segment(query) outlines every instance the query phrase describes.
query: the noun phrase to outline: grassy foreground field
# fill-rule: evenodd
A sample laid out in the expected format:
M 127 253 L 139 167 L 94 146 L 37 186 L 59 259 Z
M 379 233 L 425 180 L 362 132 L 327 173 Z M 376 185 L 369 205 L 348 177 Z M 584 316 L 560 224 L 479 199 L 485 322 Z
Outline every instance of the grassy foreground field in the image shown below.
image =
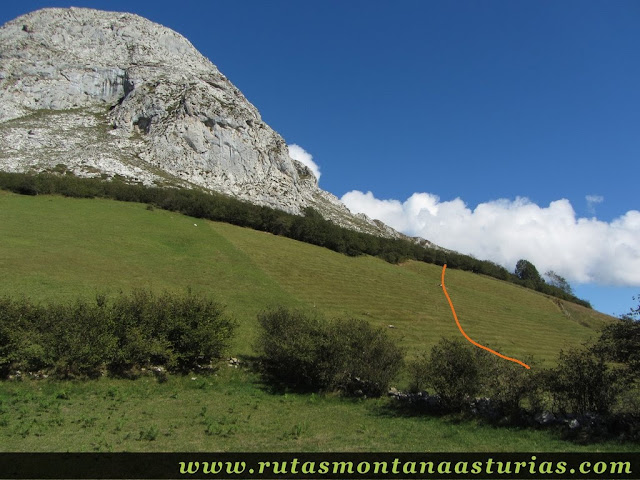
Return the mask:
M 352 258 L 296 241 L 225 224 L 198 220 L 138 204 L 44 196 L 28 197 L 0 192 L 0 295 L 25 296 L 40 301 L 65 301 L 145 287 L 155 290 L 184 291 L 187 287 L 221 301 L 240 325 L 229 355 L 240 357 L 252 355 L 258 312 L 273 305 L 316 309 L 327 314 L 363 318 L 378 326 L 395 326 L 388 331 L 405 347 L 407 360 L 428 349 L 443 336 L 456 338 L 459 334 L 440 286 L 441 267 L 414 262 L 396 266 L 371 257 Z M 572 450 L 582 448 L 559 440 L 547 432 L 500 429 L 443 419 L 396 416 L 386 408 L 388 399 L 353 401 L 331 396 L 275 395 L 264 390 L 253 373 L 223 366 L 217 377 L 172 377 L 164 384 L 147 377 L 135 381 L 108 379 L 86 382 L 37 381 L 5 382 L 0 385 L 0 442 L 5 450 L 23 451 L 156 450 L 344 450 L 466 450 Z M 560 349 L 580 345 L 611 319 L 597 312 L 487 277 L 447 269 L 446 284 L 464 328 L 471 337 L 512 357 L 533 357 L 538 365 L 551 365 Z M 629 448 L 611 443 L 589 447 L 593 450 L 620 450 Z
M 254 374 L 225 366 L 216 376 L 172 376 L 165 384 L 148 377 L 135 380 L 104 379 L 82 382 L 59 382 L 37 381 L 3 383 L 0 395 L 0 442 L 3 451 L 489 451 L 637 451 L 637 445 L 611 442 L 585 446 L 563 441 L 549 432 L 508 428 L 496 428 L 472 422 L 446 418 L 401 416 L 389 409 L 387 399 L 350 400 L 329 395 L 272 394 L 261 387 Z

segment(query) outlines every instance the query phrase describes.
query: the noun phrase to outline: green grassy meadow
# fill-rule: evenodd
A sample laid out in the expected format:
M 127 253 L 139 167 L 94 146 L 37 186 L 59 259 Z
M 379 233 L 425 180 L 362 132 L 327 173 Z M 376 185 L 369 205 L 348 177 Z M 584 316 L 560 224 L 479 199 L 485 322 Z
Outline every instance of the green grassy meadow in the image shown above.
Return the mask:
M 242 369 L 223 367 L 216 376 L 172 376 L 166 384 L 147 377 L 132 380 L 99 379 L 94 381 L 66 382 L 30 381 L 5 383 L 0 394 L 0 441 L 3 451 L 348 451 L 624 451 L 637 451 L 637 445 L 611 442 L 584 446 L 562 440 L 552 433 L 527 429 L 499 428 L 451 418 L 401 416 L 389 409 L 386 398 L 361 400 L 346 399 L 331 395 L 273 394 L 262 388 L 255 375 Z
M 430 348 L 443 336 L 454 338 L 460 336 L 440 284 L 441 267 L 415 262 L 393 265 L 373 257 L 350 257 L 289 239 L 239 227 L 196 219 L 138 204 L 96 199 L 72 199 L 53 196 L 20 196 L 0 191 L 0 295 L 25 296 L 41 302 L 63 302 L 142 287 L 179 292 L 190 288 L 220 301 L 239 326 L 229 355 L 243 359 L 252 356 L 258 311 L 277 305 L 319 310 L 329 316 L 353 316 L 386 328 L 405 347 L 407 360 Z M 497 428 L 445 418 L 399 416 L 388 409 L 388 399 L 349 400 L 331 395 L 288 395 L 268 393 L 254 373 L 223 365 L 216 376 L 171 376 L 165 384 L 148 377 L 133 381 L 107 378 L 85 382 L 36 380 L 0 383 L 0 443 L 6 451 L 173 451 L 206 450 L 357 451 L 366 450 L 429 451 L 480 451 L 625 450 L 633 446 L 610 443 L 582 447 L 561 440 L 551 432 Z M 586 342 L 611 317 L 508 283 L 462 271 L 447 269 L 446 285 L 464 329 L 475 340 L 514 358 L 532 358 L 538 366 L 552 366 L 558 351 Z M 400 378 L 398 388 L 407 388 Z
M 73 199 L 51 196 L 28 197 L 1 192 L 0 197 L 0 231 L 2 256 L 0 294 L 21 295 L 40 301 L 69 301 L 79 297 L 92 298 L 98 293 L 114 293 L 144 286 L 156 290 L 184 291 L 188 288 L 211 296 L 227 306 L 227 311 L 241 324 L 233 354 L 250 355 L 257 312 L 274 305 L 316 309 L 330 316 L 352 316 L 366 319 L 378 326 L 396 326 L 389 332 L 401 339 L 409 356 L 429 348 L 443 336 L 460 336 L 440 285 L 441 267 L 412 261 L 396 266 L 372 257 L 348 257 L 325 249 L 266 233 L 221 223 L 204 221 L 157 209 L 149 211 L 145 205 L 97 199 Z M 609 317 L 571 303 L 561 301 L 515 285 L 467 272 L 447 269 L 445 282 L 463 327 L 478 342 L 502 349 L 507 356 L 532 355 L 544 364 L 552 362 L 559 349 L 579 345 L 593 335 Z

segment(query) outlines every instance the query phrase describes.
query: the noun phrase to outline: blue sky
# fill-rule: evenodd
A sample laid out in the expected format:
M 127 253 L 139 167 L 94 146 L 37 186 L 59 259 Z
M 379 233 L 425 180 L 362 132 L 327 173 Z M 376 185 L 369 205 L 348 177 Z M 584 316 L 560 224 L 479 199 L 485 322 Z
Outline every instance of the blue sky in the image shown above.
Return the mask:
M 320 186 L 341 198 L 350 208 L 378 218 L 410 234 L 420 235 L 444 246 L 502 263 L 511 270 L 518 258 L 529 258 L 542 273 L 549 268 L 566 277 L 579 295 L 591 301 L 596 309 L 618 315 L 639 304 L 632 299 L 640 290 L 640 206 L 636 187 L 640 162 L 640 2 L 634 1 L 496 1 L 255 0 L 213 1 L 76 1 L 72 5 L 137 13 L 182 33 L 206 56 L 258 107 L 264 120 L 287 140 L 312 155 L 321 172 Z M 70 6 L 67 2 L 26 0 L 0 6 L 0 23 L 43 6 Z

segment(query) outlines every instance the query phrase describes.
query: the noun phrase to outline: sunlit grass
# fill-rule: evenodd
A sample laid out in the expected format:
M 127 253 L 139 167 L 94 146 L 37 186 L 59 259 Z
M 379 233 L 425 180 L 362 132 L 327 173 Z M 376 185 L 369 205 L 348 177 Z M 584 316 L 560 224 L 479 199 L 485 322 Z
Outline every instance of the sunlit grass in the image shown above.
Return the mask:
M 242 370 L 224 366 L 217 376 L 170 376 L 167 382 L 159 383 L 150 376 L 133 380 L 103 379 L 81 382 L 43 380 L 4 383 L 0 397 L 0 437 L 3 451 L 313 451 L 632 451 L 634 446 L 610 442 L 584 447 L 561 440 L 555 433 L 541 431 L 500 428 L 448 418 L 402 416 L 389 409 L 389 399 L 350 400 L 331 395 L 273 394 L 262 388 L 255 375 Z
M 26 197 L 4 193 L 0 197 L 1 277 L 0 294 L 23 295 L 42 301 L 62 301 L 140 287 L 177 291 L 189 288 L 212 296 L 223 303 L 240 324 L 235 350 L 239 354 L 251 354 L 257 312 L 276 304 L 316 309 L 330 316 L 351 316 L 366 319 L 377 326 L 390 327 L 389 333 L 400 340 L 410 356 L 429 348 L 443 336 L 459 336 L 440 285 L 441 267 L 412 261 L 400 266 L 371 257 L 350 257 L 297 241 L 227 224 L 204 221 L 136 204 L 97 199 L 69 199 L 51 196 Z M 570 304 L 563 311 L 554 299 L 512 284 L 467 272 L 447 269 L 446 284 L 463 327 L 478 342 L 502 349 L 509 356 L 533 356 L 543 363 L 551 363 L 561 348 L 581 345 L 607 317 Z
M 440 285 L 441 267 L 415 262 L 395 266 L 373 257 L 352 258 L 324 249 L 273 235 L 224 224 L 195 219 L 138 204 L 46 196 L 26 197 L 0 192 L 0 295 L 25 296 L 41 302 L 65 302 L 144 287 L 156 290 L 184 291 L 188 288 L 219 300 L 240 325 L 229 355 L 252 356 L 258 312 L 273 305 L 315 309 L 329 316 L 353 316 L 383 327 L 404 347 L 408 359 L 434 345 L 442 336 L 460 336 Z M 261 388 L 254 374 L 224 366 L 217 377 L 170 377 L 166 384 L 147 377 L 133 381 L 112 379 L 82 382 L 31 381 L 2 383 L 0 395 L 0 443 L 6 451 L 209 451 L 213 450 L 350 451 L 384 450 L 446 451 L 567 450 L 578 448 L 545 431 L 499 429 L 451 419 L 400 416 L 388 409 L 388 399 L 353 401 L 333 396 L 275 395 Z M 585 342 L 608 317 L 566 302 L 561 309 L 554 299 L 512 284 L 448 268 L 445 282 L 463 326 L 471 337 L 514 358 L 532 356 L 540 364 L 552 364 L 559 350 Z M 621 446 L 603 443 L 590 449 L 621 450 Z M 406 374 L 397 383 L 398 388 L 406 388 Z

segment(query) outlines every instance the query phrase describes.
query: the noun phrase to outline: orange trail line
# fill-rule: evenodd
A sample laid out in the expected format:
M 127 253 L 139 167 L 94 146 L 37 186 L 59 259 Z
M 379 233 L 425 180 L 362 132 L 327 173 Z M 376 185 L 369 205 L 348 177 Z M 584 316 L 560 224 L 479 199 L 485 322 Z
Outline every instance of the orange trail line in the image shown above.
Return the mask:
M 521 361 L 501 354 L 491 349 L 476 342 L 469 337 L 462 328 L 457 316 L 452 302 L 449 296 L 445 287 L 444 277 L 445 277 L 446 264 L 442 268 L 441 284 L 442 288 L 450 306 L 453 316 L 458 327 L 463 336 L 471 343 L 476 346 L 482 349 L 486 350 L 495 355 L 501 358 L 517 363 L 521 365 L 527 369 L 530 369 L 530 366 Z

